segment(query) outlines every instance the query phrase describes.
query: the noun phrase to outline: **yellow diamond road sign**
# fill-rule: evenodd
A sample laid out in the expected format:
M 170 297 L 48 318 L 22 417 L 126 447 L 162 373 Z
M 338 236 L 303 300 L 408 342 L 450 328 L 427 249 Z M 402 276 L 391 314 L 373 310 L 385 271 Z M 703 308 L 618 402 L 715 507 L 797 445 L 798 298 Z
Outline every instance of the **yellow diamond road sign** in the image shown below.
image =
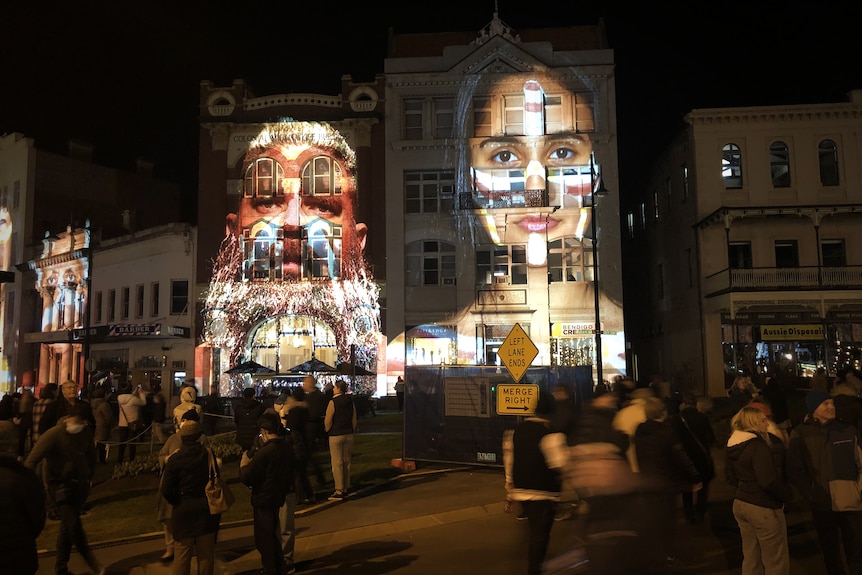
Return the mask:
M 498 355 L 516 383 L 519 382 L 538 353 L 538 349 L 520 325 L 516 323 L 498 350 Z

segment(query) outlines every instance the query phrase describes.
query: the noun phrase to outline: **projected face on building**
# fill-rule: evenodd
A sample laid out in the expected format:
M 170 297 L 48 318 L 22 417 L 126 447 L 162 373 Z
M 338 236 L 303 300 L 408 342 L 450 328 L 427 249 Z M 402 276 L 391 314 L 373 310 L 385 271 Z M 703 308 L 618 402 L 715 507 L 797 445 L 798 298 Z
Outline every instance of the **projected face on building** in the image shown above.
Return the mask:
M 238 213 L 228 215 L 228 232 L 240 235 L 243 242 L 244 279 L 255 281 L 294 281 L 304 279 L 337 279 L 349 275 L 360 266 L 366 237 L 366 226 L 353 221 L 353 205 L 355 194 L 352 153 L 335 130 L 305 123 L 288 123 L 275 126 L 250 149 L 244 165 L 243 191 Z

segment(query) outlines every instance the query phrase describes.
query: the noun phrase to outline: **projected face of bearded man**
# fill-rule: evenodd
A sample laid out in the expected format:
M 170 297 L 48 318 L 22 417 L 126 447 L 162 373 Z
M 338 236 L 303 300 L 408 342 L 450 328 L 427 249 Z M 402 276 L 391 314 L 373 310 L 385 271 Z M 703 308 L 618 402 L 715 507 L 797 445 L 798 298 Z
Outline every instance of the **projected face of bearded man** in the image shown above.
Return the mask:
M 367 227 L 363 224 L 354 224 L 353 205 L 355 194 L 354 179 L 348 163 L 336 149 L 321 145 L 280 144 L 276 140 L 270 147 L 253 149 L 247 157 L 243 191 L 239 213 L 228 217 L 228 232 L 242 234 L 244 247 L 243 257 L 245 278 L 255 280 L 337 279 L 361 266 Z

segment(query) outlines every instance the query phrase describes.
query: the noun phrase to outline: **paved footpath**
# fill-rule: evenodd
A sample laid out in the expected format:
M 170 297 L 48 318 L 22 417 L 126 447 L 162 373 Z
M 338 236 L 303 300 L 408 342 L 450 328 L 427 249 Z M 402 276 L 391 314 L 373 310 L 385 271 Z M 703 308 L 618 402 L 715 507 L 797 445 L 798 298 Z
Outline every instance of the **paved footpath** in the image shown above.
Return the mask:
M 523 575 L 527 524 L 504 512 L 502 471 L 498 468 L 433 466 L 358 492 L 342 502 L 326 502 L 297 513 L 298 540 L 295 547 L 299 574 L 325 575 L 349 572 L 353 575 L 413 574 L 446 575 Z M 691 526 L 678 524 L 676 542 L 677 562 L 670 567 L 668 573 L 715 574 L 738 574 L 741 557 L 739 534 L 730 511 L 730 490 L 720 478 L 713 483 L 711 511 L 706 524 Z M 171 569 L 157 560 L 164 548 L 161 532 L 139 538 L 97 546 L 96 553 L 111 575 L 167 575 Z M 223 526 L 218 540 L 216 575 L 252 575 L 260 572 L 259 556 L 253 545 L 251 525 L 246 523 Z M 819 550 L 805 513 L 797 510 L 789 515 L 793 575 L 823 573 Z M 549 558 L 583 545 L 585 517 L 577 517 L 554 523 Z M 53 556 L 42 557 L 39 574 L 53 574 Z M 79 575 L 88 572 L 80 557 L 74 554 L 70 567 Z M 584 566 L 569 573 L 595 573 Z

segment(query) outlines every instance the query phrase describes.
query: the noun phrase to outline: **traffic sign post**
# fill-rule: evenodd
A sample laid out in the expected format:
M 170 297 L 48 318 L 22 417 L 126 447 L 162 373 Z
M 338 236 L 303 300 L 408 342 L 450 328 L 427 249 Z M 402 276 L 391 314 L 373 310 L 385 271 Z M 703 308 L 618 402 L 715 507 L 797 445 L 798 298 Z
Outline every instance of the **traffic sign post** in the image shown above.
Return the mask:
M 538 354 L 538 349 L 520 325 L 516 323 L 498 350 L 498 355 L 516 383 L 520 381 L 535 358 Z

